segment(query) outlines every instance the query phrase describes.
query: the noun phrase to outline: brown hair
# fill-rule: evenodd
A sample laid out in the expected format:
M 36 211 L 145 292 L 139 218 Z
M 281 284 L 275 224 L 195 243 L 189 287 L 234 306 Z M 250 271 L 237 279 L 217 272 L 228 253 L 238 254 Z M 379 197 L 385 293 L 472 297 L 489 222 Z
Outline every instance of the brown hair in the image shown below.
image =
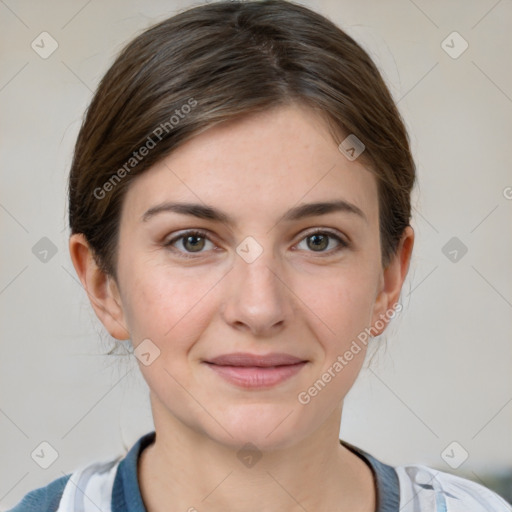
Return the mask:
M 295 102 L 306 104 L 324 117 L 337 145 L 349 134 L 355 135 L 366 146 L 360 160 L 377 178 L 383 267 L 387 266 L 411 217 L 410 195 L 415 179 L 415 166 L 410 152 L 408 135 L 396 106 L 377 68 L 367 53 L 348 35 L 329 20 L 305 7 L 283 0 L 264 0 L 247 2 L 226 1 L 203 5 L 184 11 L 149 28 L 127 45 L 104 76 L 89 106 L 77 140 L 69 178 L 69 220 L 71 232 L 84 234 L 101 269 L 115 279 L 121 206 L 128 187 L 135 178 L 189 139 L 212 126 L 239 116 Z

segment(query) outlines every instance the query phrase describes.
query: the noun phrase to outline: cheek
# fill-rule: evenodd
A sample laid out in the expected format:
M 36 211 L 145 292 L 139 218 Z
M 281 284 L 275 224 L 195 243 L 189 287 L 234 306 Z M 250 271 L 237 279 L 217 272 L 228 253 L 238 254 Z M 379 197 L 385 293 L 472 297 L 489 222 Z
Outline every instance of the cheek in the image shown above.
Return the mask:
M 192 269 L 187 273 L 187 269 L 172 269 L 157 265 L 151 266 L 147 264 L 143 266 L 132 266 L 127 288 L 128 298 L 125 310 L 131 335 L 135 346 L 141 339 L 150 338 L 163 353 L 171 348 L 174 353 L 186 350 L 197 336 L 204 328 L 209 319 L 208 308 L 212 304 L 213 290 L 222 275 L 216 272 L 200 273 Z
M 330 387 L 331 393 L 344 397 L 357 377 L 364 361 L 370 337 L 365 329 L 370 328 L 378 277 L 375 267 L 361 264 L 358 268 L 354 267 L 342 269 L 337 273 L 330 272 L 321 278 L 317 275 L 313 283 L 300 281 L 298 296 L 306 297 L 307 315 L 310 330 L 321 346 L 322 353 L 318 377 L 333 383 Z
M 325 406 L 335 397 L 343 398 L 352 387 L 359 374 L 364 363 L 368 345 L 370 339 L 365 330 L 369 325 L 369 320 L 371 316 L 372 304 L 368 290 L 361 286 L 356 288 L 334 287 L 330 294 L 331 301 L 326 301 L 324 305 L 325 316 L 324 320 L 334 333 L 321 340 L 324 352 L 324 359 L 319 367 L 317 378 L 330 388 L 322 395 Z
M 129 295 L 127 310 L 134 351 L 143 340 L 149 339 L 156 347 L 150 344 L 146 345 L 158 355 L 149 365 L 145 365 L 142 360 L 137 361 L 140 371 L 150 388 L 165 403 L 173 403 L 175 408 L 186 410 L 190 407 L 190 398 L 184 390 L 189 385 L 191 376 L 187 360 L 192 349 L 211 319 L 208 314 L 208 306 L 211 302 L 211 297 L 208 293 L 216 282 L 211 276 L 207 279 L 187 278 L 186 274 L 159 267 L 149 268 L 147 264 L 143 273 L 133 272 L 128 289 Z
M 358 334 L 362 330 L 369 325 L 376 296 L 377 275 L 374 269 L 366 267 L 347 266 L 338 270 L 332 269 L 322 274 L 318 274 L 310 279 L 298 278 L 294 288 L 298 296 L 303 300 L 310 317 L 318 327 L 315 331 L 327 334 L 324 339 L 329 341 L 330 346 L 339 346 Z

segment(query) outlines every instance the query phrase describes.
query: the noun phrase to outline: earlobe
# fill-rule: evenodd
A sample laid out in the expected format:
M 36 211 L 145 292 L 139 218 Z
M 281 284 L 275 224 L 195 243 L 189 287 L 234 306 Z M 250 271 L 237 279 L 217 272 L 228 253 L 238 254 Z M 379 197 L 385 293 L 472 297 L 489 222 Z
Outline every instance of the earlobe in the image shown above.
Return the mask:
M 408 272 L 414 243 L 414 231 L 411 226 L 407 226 L 403 233 L 395 254 L 387 267 L 382 272 L 379 290 L 374 307 L 372 319 L 372 334 L 375 336 L 382 334 L 385 329 L 390 318 L 393 318 L 396 305 L 399 299 L 402 287 Z
M 122 303 L 118 288 L 113 278 L 105 274 L 98 266 L 95 260 L 91 249 L 84 235 L 80 233 L 71 235 L 69 242 L 69 246 L 70 256 L 78 276 L 88 296 L 92 306 L 97 316 L 108 331 L 110 335 L 119 340 L 126 340 L 130 338 L 129 330 L 126 327 Z

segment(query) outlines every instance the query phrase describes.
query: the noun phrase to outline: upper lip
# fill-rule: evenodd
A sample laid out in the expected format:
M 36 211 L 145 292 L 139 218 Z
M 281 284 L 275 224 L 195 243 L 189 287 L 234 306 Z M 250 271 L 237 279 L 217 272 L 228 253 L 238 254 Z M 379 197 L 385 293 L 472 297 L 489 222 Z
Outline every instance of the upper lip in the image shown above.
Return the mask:
M 267 367 L 283 365 L 290 365 L 305 362 L 305 360 L 286 353 L 273 353 L 265 355 L 238 352 L 236 353 L 224 354 L 211 359 L 206 360 L 205 362 L 218 365 L 229 366 L 263 367 Z

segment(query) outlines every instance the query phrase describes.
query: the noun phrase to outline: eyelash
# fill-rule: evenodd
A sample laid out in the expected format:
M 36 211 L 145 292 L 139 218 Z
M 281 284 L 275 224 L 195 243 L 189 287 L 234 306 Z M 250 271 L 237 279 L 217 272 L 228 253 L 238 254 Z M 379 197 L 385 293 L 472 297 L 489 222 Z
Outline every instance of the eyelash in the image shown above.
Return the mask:
M 174 252 L 178 253 L 180 257 L 192 259 L 199 257 L 202 253 L 202 252 L 195 253 L 198 256 L 192 256 L 193 253 L 187 253 L 179 250 L 171 246 L 176 242 L 190 236 L 195 236 L 205 238 L 213 243 L 209 237 L 207 232 L 202 230 L 190 230 L 182 233 L 166 242 L 164 246 L 169 248 Z M 317 229 L 313 231 L 307 232 L 299 242 L 299 243 L 312 236 L 318 234 L 322 234 L 327 235 L 339 242 L 339 246 L 333 250 L 327 251 L 318 251 L 319 254 L 331 255 L 337 253 L 342 250 L 348 248 L 350 244 L 332 231 L 325 229 Z M 313 253 L 316 251 L 308 251 Z

